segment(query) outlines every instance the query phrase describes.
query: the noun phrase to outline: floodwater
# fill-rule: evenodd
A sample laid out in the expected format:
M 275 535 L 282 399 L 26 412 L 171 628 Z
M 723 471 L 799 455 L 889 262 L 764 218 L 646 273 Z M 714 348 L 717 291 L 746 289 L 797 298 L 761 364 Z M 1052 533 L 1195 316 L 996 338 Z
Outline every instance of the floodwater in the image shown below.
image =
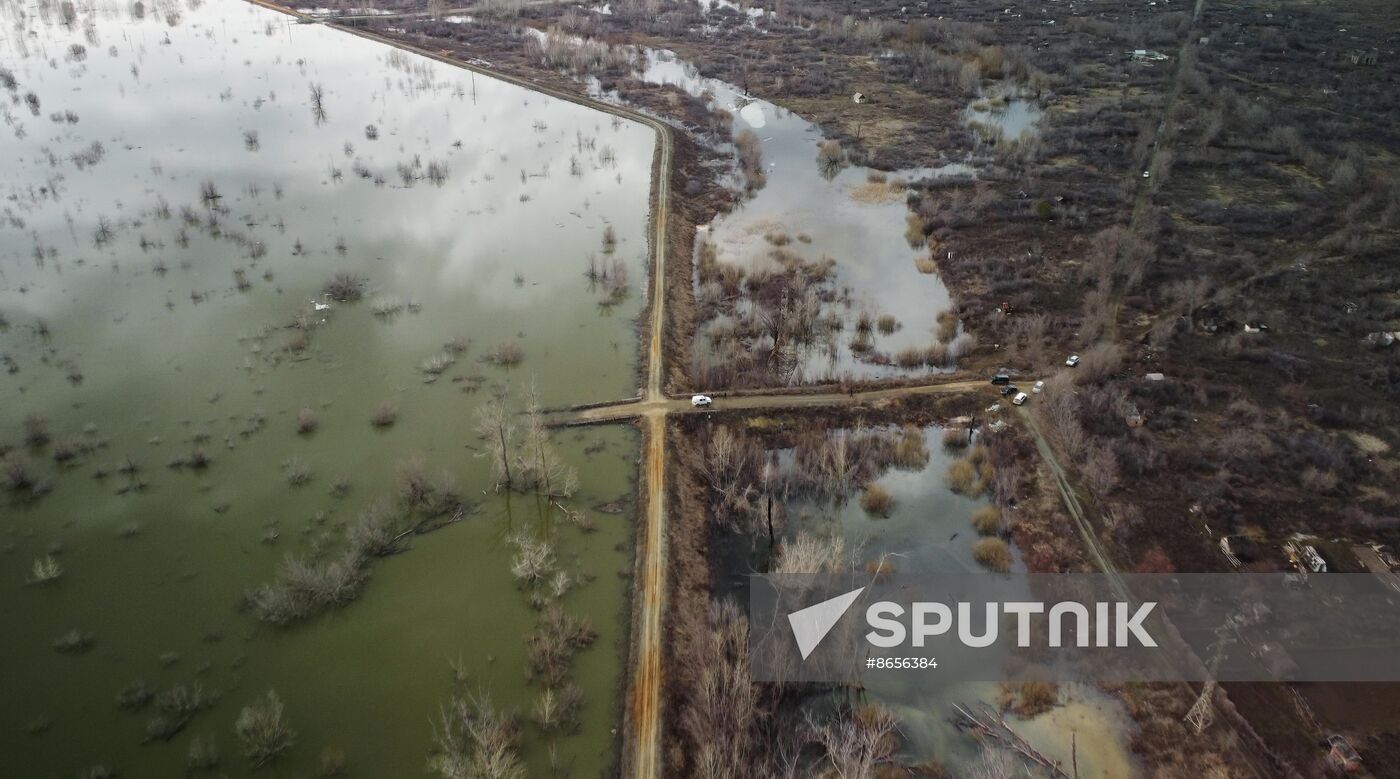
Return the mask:
M 732 84 L 700 76 L 694 67 L 665 50 L 645 50 L 641 78 L 651 83 L 673 84 L 694 95 L 709 94 L 712 103 L 734 113 L 734 133 L 749 129 L 758 136 L 767 183 L 733 212 L 714 220 L 705 237 L 716 245 L 718 261 L 746 268 L 766 266 L 772 245 L 765 237 L 772 232 L 786 233 L 794 241 L 782 247 L 812 262 L 827 256 L 835 261 L 835 287 L 843 292 L 840 302 L 828 306 L 825 313 L 839 317 L 844 325 L 832 342 L 805 348 L 792 383 L 815 383 L 849 377 L 874 378 L 929 372 L 930 368 L 904 368 L 853 355 L 849 345 L 861 312 L 875 318 L 888 313 L 899 321 L 892 333 L 873 332 L 872 354 L 893 356 L 906 349 L 928 347 L 935 339 L 937 315 L 951 308 L 949 294 L 936 273 L 921 273 L 914 261 L 928 252 L 911 248 L 904 236 L 908 211 L 899 181 L 912 183 L 924 178 L 971 175 L 968 166 L 953 161 L 941 168 L 901 171 L 888 174 L 884 185 L 870 180 L 871 170 L 851 163 L 824 168 L 819 162 L 820 128 L 798 115 L 766 101 L 754 99 Z M 696 352 L 704 357 L 707 339 L 705 327 L 697 334 Z
M 453 691 L 455 662 L 471 689 L 522 715 L 522 752 L 533 774 L 547 772 L 551 757 L 577 775 L 595 775 L 615 764 L 627 622 L 636 438 L 630 429 L 566 433 L 555 443 L 582 483 L 570 502 L 595 529 L 572 525 L 533 495 L 496 493 L 473 413 L 493 393 L 506 392 L 515 406 L 531 384 L 546 407 L 632 395 L 637 385 L 635 320 L 644 302 L 647 204 L 654 135 L 647 128 L 233 0 L 91 4 L 5 3 L 0 60 L 15 86 L 3 89 L 4 222 L 0 226 L 0 436 L 9 464 L 27 462 L 39 489 L 0 490 L 0 666 L 0 748 L 6 776 L 70 776 L 99 764 L 129 776 L 180 776 L 194 736 L 217 743 L 223 775 L 251 774 L 232 727 L 241 707 L 275 688 L 297 743 L 264 777 L 312 775 L 326 747 L 342 750 L 354 776 L 423 776 L 438 711 Z M 394 500 L 396 468 L 413 456 L 450 480 L 471 509 L 463 521 L 414 539 L 408 551 L 379 561 L 358 600 L 291 628 L 271 628 L 239 608 L 244 591 L 271 580 L 284 556 L 341 548 L 345 524 L 382 495 Z M 527 716 L 543 688 L 526 682 L 525 642 L 539 616 L 511 575 L 512 532 L 549 538 L 575 585 L 557 601 L 568 613 L 588 617 L 599 637 L 577 657 L 570 677 L 585 693 L 577 731 L 544 733 Z M 115 706 L 117 692 L 139 678 L 157 692 L 196 682 L 219 701 L 172 738 L 142 743 L 155 705 L 131 714 Z M 364 300 L 341 303 L 323 297 L 322 284 L 341 271 L 364 279 Z M 29 584 L 33 561 L 52 555 L 63 575 L 48 585 Z M 509 369 L 482 359 L 508 341 L 520 345 L 524 360 Z M 52 443 L 25 443 L 25 416 L 47 417 Z M 93 638 L 88 652 L 57 652 L 54 641 L 72 629 Z M 208 454 L 207 468 L 166 467 L 200 445 Z M 384 400 L 396 406 L 395 424 L 374 428 L 370 417 Z M 304 486 L 291 486 L 282 465 L 292 460 L 311 471 Z M 318 418 L 315 432 L 298 435 L 296 415 L 306 407 Z M 610 279 L 589 282 L 590 253 Z
M 945 575 L 994 576 L 975 561 L 972 550 L 979 537 L 971 523 L 972 514 L 987 503 L 986 498 L 962 496 L 949 489 L 944 478 L 950 465 L 965 454 L 942 447 L 943 427 L 931 426 L 922 431 L 929 461 L 920 469 L 890 468 L 873 482 L 886 489 L 896 501 L 888 517 L 871 517 L 854 497 L 842 504 L 818 503 L 808 499 L 793 500 L 784 506 L 787 537 L 805 531 L 822 535 L 838 530 L 845 541 L 846 555 L 858 563 L 884 560 L 896 582 L 902 571 Z M 1133 725 L 1121 703 L 1092 687 L 1077 684 L 1061 686 L 1059 704 L 1033 719 L 1007 715 L 1011 726 L 1036 749 L 1069 767 L 1073 752 L 1081 777 L 1120 777 L 1132 775 L 1137 767 L 1128 749 Z M 899 718 L 905 753 L 915 762 L 935 760 L 954 770 L 973 765 L 980 755 L 977 743 L 953 724 L 953 704 L 997 704 L 1002 692 L 998 684 L 925 676 L 918 685 L 909 685 L 905 676 L 868 676 L 863 693 L 887 706 Z M 1013 545 L 1013 571 L 1025 571 L 1019 552 Z
M 1004 140 L 1019 140 L 1035 136 L 1039 131 L 1039 125 L 1043 111 L 1035 101 L 1018 96 L 1013 92 L 994 90 L 989 94 L 974 101 L 963 111 L 964 121 L 973 126 L 983 128 Z

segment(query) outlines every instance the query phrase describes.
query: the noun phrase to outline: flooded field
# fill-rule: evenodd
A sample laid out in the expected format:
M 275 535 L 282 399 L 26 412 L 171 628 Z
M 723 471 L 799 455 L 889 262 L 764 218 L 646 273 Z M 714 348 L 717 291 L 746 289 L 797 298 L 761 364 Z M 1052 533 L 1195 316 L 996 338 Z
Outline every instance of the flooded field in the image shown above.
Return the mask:
M 780 486 L 783 543 L 802 561 L 829 558 L 812 550 L 826 547 L 866 574 L 899 580 L 902 572 L 991 577 L 1005 571 L 1025 571 L 1017 548 L 1000 540 L 1003 529 L 998 512 L 983 495 L 988 479 L 986 443 L 978 438 L 968 445 L 965 427 L 879 427 L 827 430 L 821 437 L 799 436 L 795 447 L 768 451 L 762 456 L 776 463 L 774 482 Z M 862 691 L 866 700 L 886 705 L 899 719 L 905 755 L 913 762 L 936 760 L 959 776 L 982 760 L 977 742 L 954 725 L 954 704 L 1006 706 L 1008 721 L 1034 748 L 1069 766 L 1073 751 L 1082 777 L 1130 776 L 1136 768 L 1127 746 L 1133 728 L 1122 703 L 1086 685 L 1060 685 L 1052 702 L 1020 715 L 1019 687 L 930 676 L 911 686 L 906 676 L 873 674 Z M 727 553 L 725 589 L 741 593 L 741 576 L 765 566 L 765 551 L 733 538 L 724 542 L 745 548 Z M 852 486 L 868 478 L 863 487 L 842 489 L 823 466 L 834 457 L 861 464 L 850 470 Z M 959 661 L 939 656 L 953 668 Z M 987 543 L 1001 551 L 989 554 Z M 840 539 L 835 548 L 825 539 Z
M 707 94 L 713 106 L 731 112 L 736 141 L 749 133 L 763 181 L 735 212 L 717 219 L 701 236 L 697 293 L 703 322 L 696 341 L 697 379 L 703 385 L 729 378 L 710 366 L 737 361 L 740 352 L 756 353 L 774 349 L 773 339 L 743 337 L 756 319 L 776 312 L 789 321 L 811 321 L 813 326 L 792 349 L 793 356 L 773 379 L 786 384 L 813 383 L 850 378 L 874 378 L 950 370 L 971 344 L 962 336 L 947 293 L 926 250 L 911 248 L 906 239 L 906 184 L 932 177 L 972 175 L 972 169 L 963 164 L 885 174 L 852 164 L 838 143 L 824 140 L 820 128 L 786 109 L 748 96 L 731 84 L 698 75 L 694 67 L 665 51 L 643 50 L 640 77 L 651 83 L 673 84 L 695 95 Z M 726 288 L 724 271 L 707 275 L 707 261 L 742 270 L 750 287 L 769 274 L 793 273 L 805 277 L 797 284 L 805 294 L 788 294 L 774 312 L 759 312 L 749 299 L 734 300 L 734 290 Z
M 520 713 L 520 757 L 535 775 L 552 766 L 590 776 L 615 764 L 626 636 L 636 438 L 629 429 L 567 433 L 551 443 L 516 416 L 533 386 L 545 407 L 632 395 L 637 385 L 635 319 L 644 301 L 647 203 L 654 136 L 647 128 L 232 0 L 148 3 L 4 4 L 1 46 L 5 221 L 0 227 L 0 476 L 0 608 L 11 627 L 0 640 L 0 749 L 8 776 L 67 776 L 102 765 L 128 776 L 175 776 L 188 769 L 274 776 L 414 776 L 427 771 L 437 735 L 462 745 L 462 728 L 440 722 L 442 707 L 488 696 L 495 711 Z M 516 472 L 502 477 L 479 412 L 504 396 L 510 455 Z M 283 704 L 282 728 L 257 728 L 274 719 L 269 689 Z M 541 635 L 572 635 L 569 648 L 548 647 Z M 506 477 L 521 489 L 494 489 Z

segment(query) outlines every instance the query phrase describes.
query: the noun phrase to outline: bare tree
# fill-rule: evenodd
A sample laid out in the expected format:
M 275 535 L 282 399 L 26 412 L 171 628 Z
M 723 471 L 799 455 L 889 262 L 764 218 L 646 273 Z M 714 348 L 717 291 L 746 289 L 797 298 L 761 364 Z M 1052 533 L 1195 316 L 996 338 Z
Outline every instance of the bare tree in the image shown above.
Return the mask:
M 841 715 L 831 722 L 818 725 L 809 713 L 808 722 L 818 742 L 823 746 L 835 775 L 845 779 L 868 779 L 875 776 L 878 767 L 891 761 L 899 747 L 898 723 L 894 715 L 882 706 L 870 704 Z
M 703 463 L 703 473 L 709 485 L 720 496 L 720 508 L 746 516 L 754 510 L 752 499 L 755 488 L 751 478 L 749 447 L 747 440 L 726 427 L 721 427 L 711 436 L 708 455 Z M 732 523 L 735 518 L 731 516 L 727 519 Z
M 750 681 L 747 620 L 733 603 L 711 604 L 708 629 L 699 637 L 703 644 L 696 658 L 703 660 L 694 670 L 698 675 L 694 687 L 695 694 L 682 711 L 680 726 L 689 734 L 696 746 L 693 762 L 696 776 L 702 779 L 736 779 L 753 775 L 755 725 L 761 717 L 757 688 Z
M 531 388 L 527 408 L 527 425 L 520 456 L 520 477 L 522 482 L 549 498 L 568 498 L 578 490 L 579 482 L 576 469 L 564 462 L 555 449 L 544 420 L 537 393 Z
M 510 490 L 514 484 L 511 462 L 515 455 L 512 449 L 517 430 L 512 418 L 501 398 L 493 397 L 476 410 L 478 434 L 490 444 L 497 489 L 503 486 Z
M 518 755 L 519 734 L 510 717 L 495 710 L 488 696 L 483 693 L 456 697 L 441 711 L 439 724 L 435 731 L 436 754 L 429 762 L 429 769 L 443 779 L 525 779 L 528 774 Z

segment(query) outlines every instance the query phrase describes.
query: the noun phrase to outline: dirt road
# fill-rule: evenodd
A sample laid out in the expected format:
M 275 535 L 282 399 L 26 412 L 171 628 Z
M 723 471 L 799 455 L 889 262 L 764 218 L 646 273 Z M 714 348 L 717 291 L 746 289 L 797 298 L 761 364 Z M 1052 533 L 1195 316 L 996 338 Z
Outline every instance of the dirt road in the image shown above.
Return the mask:
M 971 392 L 993 389 L 985 379 L 961 379 L 957 380 L 847 393 L 831 392 L 808 394 L 776 394 L 768 392 L 738 392 L 731 395 L 714 397 L 711 406 L 694 407 L 688 398 L 670 398 L 662 397 L 589 408 L 556 412 L 549 416 L 550 426 L 577 426 L 612 423 L 655 414 L 709 414 L 738 410 L 822 407 L 826 408 L 871 405 L 902 398 L 925 395 Z

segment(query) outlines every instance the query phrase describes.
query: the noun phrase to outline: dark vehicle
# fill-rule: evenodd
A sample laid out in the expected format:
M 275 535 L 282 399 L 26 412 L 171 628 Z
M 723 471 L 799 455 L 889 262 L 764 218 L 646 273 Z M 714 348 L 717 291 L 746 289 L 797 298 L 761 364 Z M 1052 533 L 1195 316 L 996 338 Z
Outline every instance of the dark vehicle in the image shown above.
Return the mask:
M 1006 374 L 1001 373 L 994 375 L 991 379 L 991 384 L 996 385 L 1008 385 L 1011 380 L 1010 376 Z
M 1015 386 L 1010 384 L 1001 386 L 1000 391 L 1001 396 L 1008 396 L 1018 392 L 1018 388 Z

